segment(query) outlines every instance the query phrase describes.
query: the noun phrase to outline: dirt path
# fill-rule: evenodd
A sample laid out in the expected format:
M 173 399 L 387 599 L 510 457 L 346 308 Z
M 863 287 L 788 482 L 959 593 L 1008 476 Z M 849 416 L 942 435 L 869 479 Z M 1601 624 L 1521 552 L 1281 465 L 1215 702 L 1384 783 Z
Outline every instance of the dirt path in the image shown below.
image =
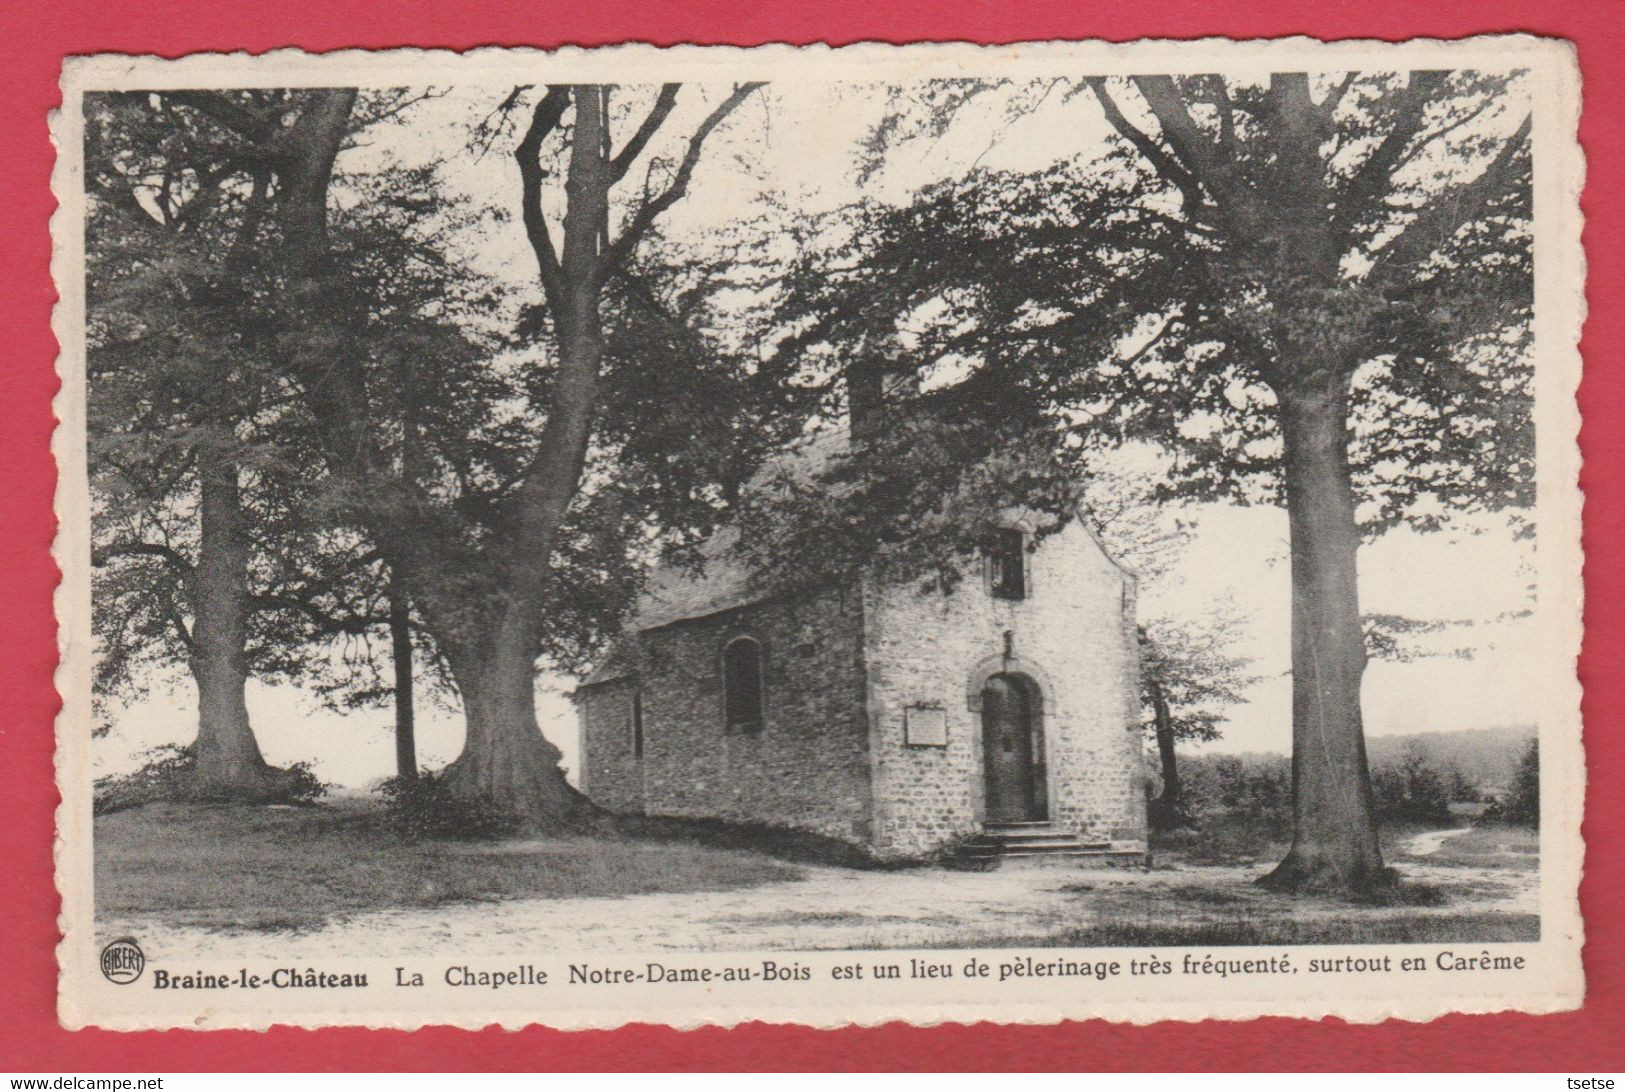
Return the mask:
M 1431 856 L 1439 852 L 1445 841 L 1453 837 L 1467 833 L 1472 828 L 1464 827 L 1426 832 L 1413 836 L 1406 844 L 1403 850 L 1405 854 L 1415 857 Z
M 799 879 L 730 892 L 669 893 L 613 898 L 527 899 L 359 914 L 310 932 L 218 932 L 137 918 L 100 922 L 99 934 L 138 936 L 150 958 L 284 959 L 330 953 L 382 958 L 455 950 L 467 957 L 548 951 L 801 950 L 971 946 L 1000 938 L 1020 937 L 1035 942 L 1092 924 L 1142 920 L 1249 920 L 1348 916 L 1347 903 L 1280 900 L 1251 884 L 1264 867 L 1183 866 L 1150 872 L 1043 865 L 1011 865 L 985 874 L 926 869 L 882 873 L 807 866 Z M 1441 914 L 1481 910 L 1537 914 L 1536 873 L 1430 863 L 1416 851 L 1404 867 L 1408 880 L 1442 886 L 1452 894 Z

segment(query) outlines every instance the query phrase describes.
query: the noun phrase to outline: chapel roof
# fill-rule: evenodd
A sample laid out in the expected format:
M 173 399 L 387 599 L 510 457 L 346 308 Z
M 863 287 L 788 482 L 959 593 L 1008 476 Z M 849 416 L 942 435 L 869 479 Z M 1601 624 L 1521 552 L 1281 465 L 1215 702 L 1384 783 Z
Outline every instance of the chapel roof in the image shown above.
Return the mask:
M 602 661 L 578 684 L 579 688 L 594 686 L 637 675 L 637 667 L 634 652 L 628 640 L 623 638 L 612 644 Z
M 702 617 L 763 599 L 767 593 L 754 581 L 750 564 L 738 549 L 741 534 L 735 526 L 723 526 L 697 548 L 699 565 L 665 562 L 653 569 L 633 612 L 632 629 L 638 631 L 664 626 L 680 620 Z M 806 436 L 765 460 L 746 486 L 746 490 L 766 490 L 781 482 L 812 484 L 851 449 L 845 429 L 831 429 Z
M 637 668 L 630 635 L 689 619 L 703 617 L 762 600 L 769 594 L 754 582 L 750 563 L 738 549 L 740 533 L 736 527 L 725 525 L 696 547 L 697 563 L 663 562 L 654 567 L 636 603 L 627 628 L 629 636 L 614 644 L 604 659 L 579 685 L 592 686 L 635 675 Z M 766 490 L 781 482 L 812 483 L 851 449 L 845 429 L 831 428 L 805 436 L 766 459 L 746 485 L 746 490 Z

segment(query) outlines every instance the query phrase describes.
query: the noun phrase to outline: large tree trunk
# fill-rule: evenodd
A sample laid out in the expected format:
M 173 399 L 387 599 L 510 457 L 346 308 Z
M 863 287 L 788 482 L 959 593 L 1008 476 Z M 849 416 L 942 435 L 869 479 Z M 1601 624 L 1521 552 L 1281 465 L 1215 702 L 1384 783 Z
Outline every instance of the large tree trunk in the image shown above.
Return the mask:
M 1154 716 L 1155 736 L 1159 754 L 1162 785 L 1161 791 L 1151 810 L 1153 826 L 1165 830 L 1189 824 L 1190 818 L 1185 805 L 1182 786 L 1178 770 L 1171 710 L 1160 686 L 1154 683 L 1150 687 Z
M 590 303 L 590 319 L 571 314 L 560 324 L 561 366 L 555 407 L 541 442 L 539 465 L 522 490 L 519 528 L 503 588 L 504 600 L 484 655 L 472 667 L 454 668 L 463 700 L 467 730 L 463 752 L 447 771 L 456 792 L 498 813 L 531 818 L 548 827 L 571 827 L 592 808 L 568 782 L 558 764 L 562 754 L 540 734 L 533 704 L 537 638 L 548 571 L 546 563 L 581 477 L 596 398 L 597 372 L 602 353 L 595 300 Z
M 272 770 L 263 759 L 249 725 L 244 696 L 247 673 L 245 646 L 250 603 L 247 582 L 249 531 L 241 504 L 237 465 L 223 455 L 229 436 L 221 434 L 205 441 L 199 452 L 202 530 L 194 596 L 194 674 L 199 686 L 200 724 L 197 745 L 197 778 L 206 794 L 248 799 L 274 797 L 287 782 L 286 771 Z M 285 157 L 281 164 L 284 246 L 297 281 L 303 286 L 325 250 L 325 194 L 344 123 L 356 93 L 352 90 L 317 92 L 317 104 L 297 124 L 317 131 L 304 156 Z M 268 195 L 262 175 L 256 179 L 248 216 L 227 263 L 235 271 L 245 260 Z
M 393 655 L 395 730 L 397 776 L 404 781 L 414 781 L 418 776 L 415 743 L 415 723 L 413 661 L 408 600 L 392 569 L 388 593 L 390 612 L 389 620 Z
M 1359 892 L 1390 885 L 1394 877 L 1381 858 L 1361 716 L 1361 682 L 1366 661 L 1357 594 L 1355 501 L 1348 464 L 1348 382 L 1335 373 L 1285 389 L 1280 398 L 1285 486 L 1291 545 L 1294 829 L 1290 853 L 1262 883 L 1283 890 L 1311 889 Z
M 472 666 L 453 666 L 464 703 L 467 732 L 463 752 L 447 771 L 455 792 L 498 813 L 531 819 L 552 828 L 575 826 L 594 809 L 567 781 L 558 765 L 561 753 L 541 736 L 534 709 L 534 672 L 554 544 L 580 483 L 598 401 L 599 372 L 604 354 L 598 271 L 611 177 L 605 150 L 604 98 L 598 89 L 577 89 L 568 175 L 562 278 L 546 288 L 560 355 L 548 417 L 534 459 L 514 500 L 502 563 L 502 598 L 492 631 Z
M 583 796 L 567 783 L 559 766 L 562 753 L 541 734 L 536 716 L 534 658 L 527 650 L 497 640 L 484 656 L 453 655 L 452 665 L 463 704 L 467 733 L 462 754 L 446 769 L 445 778 L 455 794 L 496 815 L 533 822 L 551 830 L 578 829 L 595 811 Z
M 204 795 L 241 799 L 262 797 L 273 790 L 276 778 L 259 750 L 246 710 L 245 689 L 248 676 L 245 649 L 250 604 L 247 586 L 249 547 L 236 464 L 213 441 L 199 448 L 200 504 L 200 541 L 192 591 L 193 623 L 191 669 L 198 689 L 199 719 L 195 746 L 196 778 Z

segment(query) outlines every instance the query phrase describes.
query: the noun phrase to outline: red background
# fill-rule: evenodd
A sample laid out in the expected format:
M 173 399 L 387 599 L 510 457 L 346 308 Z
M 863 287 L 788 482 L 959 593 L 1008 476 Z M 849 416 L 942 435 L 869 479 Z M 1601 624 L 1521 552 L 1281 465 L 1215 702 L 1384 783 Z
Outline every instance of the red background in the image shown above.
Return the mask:
M 1621 83 L 1625 75 L 1625 4 L 1617 0 L 1434 0 L 1323 0 L 1313 5 L 1245 0 L 1128 0 L 1098 5 L 1060 0 L 966 0 L 950 5 L 884 0 L 826 4 L 732 0 L 624 0 L 617 4 L 500 1 L 353 3 L 331 0 L 264 0 L 253 2 L 0 2 L 0 238 L 5 239 L 0 318 L 6 353 L 0 376 L 0 833 L 0 1070 L 53 1072 L 320 1069 L 948 1069 L 1625 1070 L 1625 910 L 1619 838 L 1625 807 L 1625 738 L 1616 727 L 1625 688 L 1617 663 L 1625 653 L 1625 552 L 1612 546 L 1625 521 L 1625 381 L 1615 372 L 1625 341 Z M 1587 635 L 1581 664 L 1590 786 L 1584 832 L 1590 847 L 1581 897 L 1587 925 L 1588 998 L 1582 1011 L 1558 1016 L 1448 1017 L 1427 1025 L 1288 1020 L 1127 1027 L 1098 1022 L 1047 1027 L 889 1027 L 828 1032 L 762 1025 L 681 1033 L 645 1025 L 604 1033 L 419 1031 L 411 1034 L 357 1030 L 125 1034 L 61 1031 L 55 1020 L 56 895 L 52 877 L 54 664 L 51 419 L 54 345 L 48 325 L 54 294 L 48 271 L 51 151 L 46 126 L 63 55 L 103 51 L 176 55 L 192 51 L 354 47 L 602 44 L 633 40 L 660 44 L 962 40 L 992 43 L 1051 38 L 1207 37 L 1451 38 L 1502 30 L 1567 37 L 1578 44 L 1586 99 L 1580 131 L 1589 165 L 1584 243 L 1590 268 L 1583 385 Z

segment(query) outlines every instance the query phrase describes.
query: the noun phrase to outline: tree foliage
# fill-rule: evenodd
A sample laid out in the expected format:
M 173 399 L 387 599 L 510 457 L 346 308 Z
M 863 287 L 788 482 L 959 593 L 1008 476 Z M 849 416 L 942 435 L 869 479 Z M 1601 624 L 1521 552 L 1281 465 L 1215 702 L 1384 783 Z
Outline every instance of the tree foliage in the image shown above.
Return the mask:
M 1254 658 L 1236 650 L 1246 621 L 1231 601 L 1220 598 L 1192 617 L 1160 617 L 1140 626 L 1142 689 L 1147 710 L 1164 701 L 1171 710 L 1170 725 L 1175 739 L 1189 743 L 1219 739 L 1227 708 L 1245 702 L 1247 689 L 1260 680 L 1251 670 Z M 1158 726 L 1154 716 L 1148 719 L 1147 730 L 1155 733 Z
M 363 543 L 309 504 L 320 474 L 305 428 L 275 367 L 274 273 L 262 259 L 269 240 L 266 168 L 219 132 L 179 94 L 108 94 L 87 101 L 87 331 L 97 637 L 101 647 L 95 680 L 104 729 L 108 707 L 138 696 L 170 667 L 195 661 L 198 569 L 205 546 L 200 534 L 200 484 L 210 476 L 233 479 L 249 526 L 245 597 L 251 619 L 241 652 L 246 669 L 262 679 L 322 680 L 327 659 L 311 650 L 362 633 L 372 621 L 371 563 Z M 282 98 L 241 92 L 240 99 Z
M 708 286 L 680 262 L 660 263 L 639 249 L 664 211 L 685 196 L 705 139 L 756 87 L 746 84 L 712 106 L 670 159 L 654 150 L 682 89 L 670 84 L 652 93 L 624 144 L 612 148 L 610 128 L 633 98 L 608 87 L 518 89 L 493 116 L 530 116 L 514 149 L 524 200 L 517 212 L 538 259 L 542 304 L 500 293 L 471 273 L 454 248 L 506 222 L 450 201 L 431 166 L 374 168 L 346 153 L 366 130 L 384 142 L 400 133 L 388 123 L 428 93 L 339 90 L 184 92 L 108 96 L 94 107 L 88 156 L 93 208 L 92 393 L 97 476 L 103 692 L 131 691 L 165 660 L 207 661 L 246 758 L 256 760 L 240 693 L 246 676 L 299 678 L 340 707 L 377 702 L 388 692 L 371 642 L 408 595 L 421 652 L 442 692 L 457 692 L 471 716 L 469 755 L 489 736 L 507 750 L 463 763 L 452 781 L 493 796 L 494 806 L 512 811 L 573 798 L 549 763 L 527 694 L 537 657 L 567 669 L 593 653 L 622 614 L 649 552 L 702 532 L 726 501 L 759 431 L 744 427 L 756 382 L 743 356 L 712 353 L 699 314 Z M 642 200 L 611 201 L 613 187 L 645 161 Z M 209 641 L 193 636 L 200 617 L 210 625 Z M 551 194 L 549 176 L 570 180 Z
M 1090 78 L 1046 85 L 1040 93 L 1103 125 L 1115 140 L 1110 152 L 1024 173 L 977 170 L 930 188 L 905 208 L 868 206 L 853 231 L 827 231 L 823 248 L 787 280 L 787 351 L 811 360 L 904 334 L 916 348 L 919 369 L 957 368 L 957 388 L 984 388 L 1050 424 L 1058 460 L 1079 449 L 1144 438 L 1173 454 L 1163 496 L 1285 505 L 1292 536 L 1295 830 L 1292 850 L 1271 884 L 1360 888 L 1390 883 L 1376 833 L 1359 698 L 1365 658 L 1354 563 L 1360 538 L 1399 523 L 1435 528 L 1452 512 L 1526 507 L 1532 501 L 1530 123 L 1515 76 L 1466 72 L 1356 73 L 1322 76 L 1286 72 L 1251 81 L 1210 75 Z M 1009 88 L 962 84 L 931 90 L 939 116 Z M 917 129 L 940 132 L 942 116 Z
M 997 392 L 1003 410 L 1025 403 L 1056 426 L 1056 443 L 1112 445 L 1134 436 L 1154 440 L 1175 454 L 1163 491 L 1169 496 L 1279 503 L 1281 442 L 1274 387 L 1311 368 L 1310 351 L 1334 354 L 1354 388 L 1350 459 L 1366 534 L 1403 522 L 1432 528 L 1452 512 L 1528 507 L 1533 489 L 1528 318 L 1531 302 L 1527 125 L 1519 127 L 1518 90 L 1506 76 L 1459 72 L 1315 77 L 1282 73 L 1260 84 L 1210 76 L 1070 81 L 1043 94 L 1081 119 L 1102 103 L 1120 142 L 1106 154 L 1079 156 L 1030 173 L 982 169 L 929 186 L 903 207 L 869 202 L 808 233 L 814 244 L 786 278 L 781 306 L 790 332 L 779 348 L 812 363 L 906 331 L 919 369 L 973 373 L 965 394 Z M 932 95 L 931 126 L 889 120 L 886 132 L 937 132 L 979 95 L 1005 95 L 1019 108 L 1034 108 L 1034 88 L 976 86 L 913 92 Z
M 1490 811 L 1490 816 L 1504 821 L 1538 828 L 1540 821 L 1540 771 L 1539 742 L 1537 738 L 1530 740 L 1512 773 L 1511 783 L 1505 794 Z

